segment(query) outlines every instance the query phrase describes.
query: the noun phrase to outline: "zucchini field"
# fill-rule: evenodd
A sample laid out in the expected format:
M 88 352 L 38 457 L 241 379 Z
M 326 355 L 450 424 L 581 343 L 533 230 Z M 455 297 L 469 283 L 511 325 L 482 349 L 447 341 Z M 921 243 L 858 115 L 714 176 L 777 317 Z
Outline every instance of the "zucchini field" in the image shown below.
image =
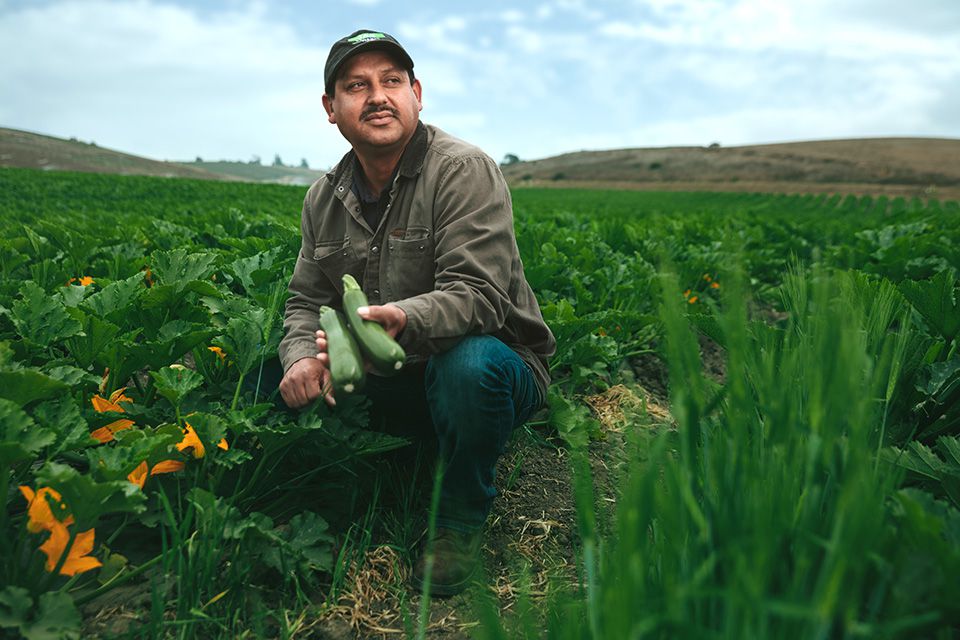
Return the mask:
M 575 506 L 569 568 L 534 588 L 519 567 L 509 608 L 478 586 L 458 613 L 462 638 L 960 638 L 960 303 L 960 208 L 956 202 L 841 196 L 516 189 L 513 193 L 518 242 L 526 273 L 558 342 L 548 408 L 517 435 L 538 450 L 561 450 Z M 306 187 L 1 169 L 0 174 L 0 592 L 0 634 L 26 638 L 129 637 L 158 638 L 325 637 L 312 622 L 329 614 L 346 588 L 351 566 L 377 543 L 409 563 L 413 516 L 387 509 L 381 462 L 406 451 L 408 442 L 370 427 L 363 398 L 343 396 L 336 407 L 287 412 L 264 389 L 263 366 L 277 356 L 288 280 L 299 248 L 299 213 Z M 615 389 L 667 409 L 633 408 L 612 429 L 590 401 Z M 429 636 L 428 601 L 413 593 L 399 596 L 406 636 Z M 613 448 L 608 474 L 597 477 L 596 450 Z M 108 617 L 135 617 L 136 624 L 95 626 Z

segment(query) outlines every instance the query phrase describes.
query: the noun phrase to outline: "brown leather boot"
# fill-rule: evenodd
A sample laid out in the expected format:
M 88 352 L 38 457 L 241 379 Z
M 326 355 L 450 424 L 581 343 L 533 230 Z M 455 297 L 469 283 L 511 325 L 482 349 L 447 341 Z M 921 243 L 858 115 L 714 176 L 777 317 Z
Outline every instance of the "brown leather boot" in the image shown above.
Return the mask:
M 428 544 L 426 549 L 422 551 L 413 569 L 412 584 L 418 591 L 422 591 L 425 575 L 428 555 L 432 550 L 433 560 L 429 589 L 429 595 L 445 597 L 455 595 L 463 591 L 470 583 L 479 568 L 479 549 L 483 532 L 466 533 L 444 528 L 438 528 L 432 546 Z

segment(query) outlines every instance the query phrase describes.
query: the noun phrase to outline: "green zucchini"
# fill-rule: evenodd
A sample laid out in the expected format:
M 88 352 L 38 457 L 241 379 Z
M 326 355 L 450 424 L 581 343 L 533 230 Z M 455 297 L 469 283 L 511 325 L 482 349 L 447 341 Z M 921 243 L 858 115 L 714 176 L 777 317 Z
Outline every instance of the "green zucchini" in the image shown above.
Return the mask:
M 368 305 L 367 297 L 351 274 L 345 274 L 342 279 L 343 285 L 343 306 L 347 321 L 364 355 L 380 375 L 392 375 L 402 368 L 405 358 L 404 350 L 386 331 L 379 323 L 361 318 L 357 313 L 357 308 Z
M 350 393 L 361 389 L 365 380 L 365 371 L 362 356 L 357 343 L 351 332 L 347 323 L 340 312 L 328 306 L 322 306 L 320 310 L 319 319 L 320 326 L 326 334 L 327 348 L 330 364 L 330 371 L 335 391 Z

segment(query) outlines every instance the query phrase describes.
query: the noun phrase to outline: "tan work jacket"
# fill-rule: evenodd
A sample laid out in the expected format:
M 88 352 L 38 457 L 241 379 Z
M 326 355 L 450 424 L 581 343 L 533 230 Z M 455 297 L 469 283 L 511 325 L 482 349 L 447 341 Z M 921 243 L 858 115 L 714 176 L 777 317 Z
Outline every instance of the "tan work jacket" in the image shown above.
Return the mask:
M 280 355 L 285 370 L 300 358 L 316 356 L 315 336 L 320 305 L 342 308 L 342 275 L 349 272 L 358 280 L 372 305 L 392 302 L 405 311 L 408 323 L 397 339 L 408 355 L 408 365 L 450 348 L 466 335 L 491 334 L 506 343 L 530 366 L 544 398 L 549 379 L 547 360 L 555 351 L 555 339 L 544 322 L 532 290 L 525 279 L 515 237 L 510 193 L 496 163 L 480 150 L 432 126 L 420 123 L 401 159 L 385 211 L 376 228 L 370 228 L 361 213 L 361 204 L 352 190 L 355 153 L 351 150 L 332 171 L 316 181 L 305 196 L 301 220 L 302 246 L 290 283 Z

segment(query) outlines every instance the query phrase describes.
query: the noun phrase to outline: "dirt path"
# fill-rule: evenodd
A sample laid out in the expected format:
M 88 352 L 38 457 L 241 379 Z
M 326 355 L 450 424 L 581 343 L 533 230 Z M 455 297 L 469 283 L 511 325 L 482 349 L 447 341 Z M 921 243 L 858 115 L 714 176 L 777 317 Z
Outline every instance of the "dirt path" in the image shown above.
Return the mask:
M 522 591 L 536 602 L 544 598 L 549 588 L 558 581 L 572 586 L 577 583 L 576 548 L 578 543 L 577 518 L 569 453 L 561 443 L 534 431 L 518 438 L 498 466 L 497 486 L 499 494 L 490 517 L 482 551 L 487 586 L 477 586 L 456 597 L 431 601 L 427 639 L 467 639 L 478 624 L 477 602 L 486 594 L 494 596 L 501 618 L 510 618 Z M 356 574 L 353 588 L 341 598 L 340 607 L 320 621 L 308 637 L 334 640 L 405 637 L 404 610 L 408 619 L 420 609 L 421 597 L 406 586 L 407 570 L 392 551 L 380 546 L 369 552 L 365 566 Z M 601 520 L 613 513 L 617 470 L 622 461 L 623 430 L 628 423 L 636 425 L 640 415 L 649 424 L 665 424 L 672 420 L 666 408 L 666 389 L 660 361 L 637 362 L 637 384 L 613 386 L 603 394 L 582 398 L 600 424 L 600 437 L 591 442 L 589 455 L 595 490 L 595 504 Z

